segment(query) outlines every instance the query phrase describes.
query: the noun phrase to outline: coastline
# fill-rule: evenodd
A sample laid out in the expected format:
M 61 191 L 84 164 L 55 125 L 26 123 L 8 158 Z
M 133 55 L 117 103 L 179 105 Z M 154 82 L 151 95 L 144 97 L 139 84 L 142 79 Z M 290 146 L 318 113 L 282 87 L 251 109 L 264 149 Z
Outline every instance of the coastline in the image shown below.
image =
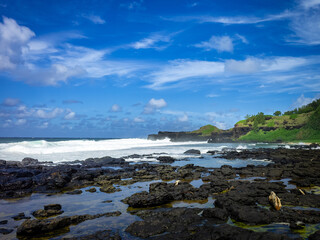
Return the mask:
M 250 235 L 254 239 L 264 236 L 273 239 L 294 239 L 320 233 L 320 217 L 317 217 L 320 209 L 320 193 L 318 189 L 320 185 L 320 151 L 313 149 L 255 148 L 257 149 L 224 149 L 200 153 L 196 151 L 179 166 L 174 166 L 181 161 L 166 154 L 158 157 L 159 163 L 142 162 L 138 163 L 129 163 L 125 159 L 146 158 L 152 156 L 135 154 L 121 158 L 93 158 L 82 161 L 77 161 L 75 165 L 60 164 L 54 167 L 42 164 L 33 159 L 25 159 L 21 162 L 0 162 L 1 178 L 1 204 L 7 208 L 6 213 L 1 217 L 0 221 L 9 221 L 0 228 L 12 231 L 6 235 L 7 239 L 24 239 L 30 235 L 58 239 L 72 239 L 77 236 L 85 238 L 97 239 L 100 234 L 118 239 L 143 239 L 151 237 L 155 239 L 177 239 L 194 238 L 201 239 L 212 235 L 221 237 Z M 278 194 L 283 206 L 281 211 L 274 211 L 267 200 L 271 190 Z M 39 211 L 44 215 L 38 219 L 34 211 L 43 209 L 48 203 L 61 205 L 61 210 L 50 212 L 46 210 Z M 221 163 L 220 167 L 206 167 L 196 166 L 203 161 L 208 161 L 207 156 L 213 161 L 229 162 L 229 166 Z M 304 234 L 299 232 L 295 223 L 301 219 L 304 224 Z M 53 227 L 58 222 L 68 229 L 67 233 Z M 241 167 L 231 166 L 238 160 L 246 164 Z M 40 229 L 33 226 L 40 226 L 45 230 L 52 229 L 48 236 Z M 256 159 L 256 166 L 249 162 L 250 159 Z M 89 221 L 99 223 L 95 228 Z M 285 228 L 277 223 L 286 222 Z M 272 161 L 259 165 L 266 159 Z M 103 226 L 109 226 L 108 232 Z

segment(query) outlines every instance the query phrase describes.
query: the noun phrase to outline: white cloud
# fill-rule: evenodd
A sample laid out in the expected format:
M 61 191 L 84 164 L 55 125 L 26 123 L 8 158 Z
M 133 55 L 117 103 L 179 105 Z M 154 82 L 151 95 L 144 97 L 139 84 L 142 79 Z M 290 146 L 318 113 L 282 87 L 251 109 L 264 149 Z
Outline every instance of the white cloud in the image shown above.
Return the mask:
M 2 23 L 0 23 L 0 71 L 8 71 L 14 79 L 30 84 L 54 86 L 76 77 L 89 78 L 100 78 L 108 76 L 126 78 L 133 78 L 135 73 L 150 67 L 149 63 L 136 61 L 116 60 L 118 61 L 106 60 L 105 56 L 112 50 L 107 49 L 97 50 L 89 48 L 75 46 L 63 42 L 72 39 L 85 38 L 80 33 L 69 32 L 58 34 L 54 34 L 34 39 L 32 39 L 35 35 L 29 28 L 18 25 L 15 20 L 4 17 Z M 43 65 L 44 61 L 47 64 Z
M 158 71 L 151 73 L 148 77 L 153 83 L 147 86 L 148 87 L 154 89 L 162 89 L 163 85 L 176 82 L 187 79 L 193 78 L 197 78 L 201 77 L 206 78 L 210 77 L 215 76 L 224 72 L 224 63 L 220 62 L 200 61 L 194 60 L 195 61 L 187 60 L 176 60 L 171 62 Z
M 112 106 L 110 110 L 112 112 L 121 112 L 122 110 L 121 106 L 117 105 L 119 104 L 116 104 L 112 105 Z
M 14 98 L 7 98 L 3 101 L 3 105 L 11 107 L 18 105 L 20 103 L 20 99 Z
M 105 20 L 100 17 L 101 16 L 93 15 L 82 15 L 82 16 L 90 21 L 95 24 L 105 24 Z
M 316 45 L 320 44 L 320 6 L 319 8 L 313 9 L 312 8 L 304 12 L 298 16 L 292 19 L 291 25 L 290 23 L 291 28 L 295 34 L 294 36 L 288 39 L 288 41 L 307 45 Z
M 27 121 L 26 120 L 26 119 L 19 119 L 14 123 L 18 126 L 24 125 Z
M 73 119 L 75 116 L 76 115 L 75 112 L 71 111 L 71 110 L 68 111 L 70 112 L 66 114 L 64 118 L 64 119 L 69 120 Z
M 293 108 L 299 108 L 310 103 L 315 100 L 317 99 L 315 98 L 308 98 L 303 95 L 305 94 L 301 94 L 301 95 L 292 105 Z
M 301 0 L 300 3 L 301 6 L 306 9 L 317 7 L 320 5 L 320 0 Z
M 245 39 L 247 38 L 239 34 L 234 35 L 239 39 L 240 39 L 242 43 L 247 44 L 249 43 L 247 39 Z
M 295 15 L 297 13 L 288 11 L 284 11 L 284 12 L 278 14 L 272 15 L 268 15 L 264 17 L 251 17 L 243 16 L 227 17 L 223 16 L 219 17 L 205 16 L 181 16 L 169 18 L 162 18 L 166 20 L 181 22 L 194 21 L 200 23 L 210 23 L 231 24 L 255 24 L 265 22 L 287 19 Z
M 136 49 L 144 49 L 153 48 L 159 50 L 161 50 L 167 47 L 167 43 L 170 42 L 170 36 L 166 35 L 155 34 L 136 42 L 129 45 L 129 47 Z
M 162 99 L 156 99 L 152 98 L 146 105 L 144 108 L 144 109 L 143 113 L 146 114 L 151 114 L 155 112 L 157 110 L 163 108 L 167 106 L 167 104 L 165 100 L 161 98 Z
M 28 47 L 27 44 L 30 39 L 36 35 L 29 28 L 22 26 L 18 25 L 16 21 L 7 17 L 3 17 L 3 23 L 0 22 L 0 62 L 1 62 L 0 66 L 0 70 L 10 70 L 14 69 L 17 65 L 22 63 L 24 61 L 23 56 L 23 50 Z
M 294 57 L 277 57 L 261 59 L 252 57 L 248 57 L 247 59 L 243 60 L 227 60 L 225 63 L 225 69 L 226 73 L 246 74 L 253 73 L 261 71 L 269 72 L 280 71 L 286 71 L 311 63 L 304 58 Z
M 195 45 L 195 47 L 202 48 L 206 49 L 205 50 L 209 51 L 213 49 L 217 50 L 219 52 L 233 52 L 233 44 L 232 39 L 228 36 L 213 36 L 208 40 L 210 41 L 205 41 Z
M 179 117 L 178 120 L 180 122 L 187 122 L 188 120 L 188 116 L 189 115 L 185 114 L 184 115 Z
M 312 57 L 283 57 L 271 56 L 266 58 L 247 57 L 245 60 L 233 60 L 233 59 L 222 61 L 202 61 L 180 60 L 172 61 L 165 65 L 161 66 L 155 71 L 146 76 L 147 81 L 151 82 L 147 87 L 156 90 L 160 90 L 169 88 L 184 87 L 188 87 L 192 82 L 192 87 L 207 84 L 227 84 L 237 83 L 237 85 L 243 85 L 255 82 L 262 84 L 288 81 L 286 85 L 298 83 L 300 86 L 304 80 L 314 84 L 320 77 L 317 71 L 315 70 L 320 63 L 320 58 L 316 56 Z M 295 82 L 291 80 L 295 77 Z M 281 87 L 277 85 L 277 90 Z M 307 69 L 303 66 L 309 66 Z
M 135 117 L 133 121 L 137 123 L 141 123 L 146 121 L 145 120 L 139 117 Z
M 51 119 L 56 117 L 64 112 L 64 110 L 60 108 L 55 108 L 51 111 L 46 111 L 42 109 L 39 109 L 35 111 L 34 116 L 40 118 L 47 119 Z
M 232 60 L 227 60 L 225 63 L 225 71 L 231 73 L 238 73 L 247 74 L 259 71 L 261 68 L 261 64 L 259 59 L 253 58 L 248 58 L 242 61 Z

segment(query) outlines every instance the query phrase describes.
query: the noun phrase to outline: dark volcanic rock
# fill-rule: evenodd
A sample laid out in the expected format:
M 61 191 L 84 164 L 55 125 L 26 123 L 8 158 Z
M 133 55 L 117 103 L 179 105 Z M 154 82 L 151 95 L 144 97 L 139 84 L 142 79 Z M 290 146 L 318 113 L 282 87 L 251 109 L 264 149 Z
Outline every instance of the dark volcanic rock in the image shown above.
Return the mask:
M 156 159 L 158 160 L 162 163 L 173 163 L 176 159 L 172 157 L 168 156 L 161 156 Z
M 36 159 L 30 158 L 25 158 L 22 160 L 22 164 L 25 166 L 26 165 L 35 165 L 39 163 L 40 162 Z
M 26 220 L 18 227 L 17 231 L 17 235 L 21 235 L 30 236 L 40 235 L 43 233 L 51 232 L 71 225 L 72 224 L 78 224 L 87 220 L 89 220 L 101 217 L 118 216 L 122 213 L 119 212 L 111 212 L 107 213 L 94 215 L 77 215 L 69 217 L 59 217 L 51 219 L 39 220 Z
M 16 221 L 18 221 L 24 219 L 29 219 L 32 217 L 28 217 L 24 215 L 26 214 L 22 212 L 23 213 L 20 213 L 17 215 L 13 217 L 12 218 Z
M 75 191 L 66 192 L 66 194 L 75 195 L 82 194 L 82 190 L 73 190 Z
M 184 154 L 189 154 L 200 155 L 201 154 L 200 150 L 195 149 L 192 149 L 185 151 Z
M 33 212 L 32 215 L 37 218 L 47 218 L 52 216 L 59 215 L 63 213 L 63 211 L 61 211 L 61 207 L 62 208 L 60 204 L 52 204 L 44 206 L 44 209 L 41 209 Z
M 42 209 L 35 211 L 31 214 L 35 217 L 38 218 L 47 218 L 53 216 L 59 215 L 63 213 L 63 211 L 59 210 L 45 210 Z
M 64 238 L 61 239 L 65 240 L 89 240 L 87 239 L 94 240 L 106 240 L 104 239 L 113 240 L 121 240 L 121 238 L 119 234 L 117 233 L 115 233 L 110 230 L 105 230 L 103 231 L 99 231 L 93 234 L 78 237 Z
M 2 220 L 4 221 L 0 221 L 0 225 L 4 225 L 8 223 L 8 220 Z
M 0 234 L 6 235 L 11 233 L 13 230 L 13 229 L 0 228 Z
M 63 207 L 59 204 L 48 204 L 50 205 L 45 205 L 44 208 L 44 210 L 61 210 L 62 208 Z
M 125 231 L 136 237 L 155 239 L 192 239 L 196 240 L 219 239 L 252 239 L 256 240 L 260 239 L 264 240 L 275 239 L 280 240 L 291 239 L 285 235 L 277 234 L 267 232 L 253 232 L 253 231 L 236 227 L 225 224 L 217 225 L 217 223 L 222 223 L 225 218 L 223 210 L 219 210 L 215 212 L 211 211 L 210 214 L 207 210 L 208 218 L 203 216 L 206 210 L 201 209 L 179 208 L 175 208 L 173 209 L 160 209 L 156 211 L 147 210 L 139 211 L 136 214 L 144 220 L 142 221 L 137 221 L 128 226 L 127 230 Z M 216 216 L 213 219 L 212 216 Z
M 84 165 L 88 167 L 99 167 L 109 165 L 122 165 L 126 163 L 124 159 L 122 158 L 114 158 L 107 156 L 106 157 L 98 158 L 91 158 L 87 159 L 83 162 L 83 166 Z
M 309 236 L 308 239 L 311 240 L 319 240 L 320 238 L 320 230 L 317 231 Z

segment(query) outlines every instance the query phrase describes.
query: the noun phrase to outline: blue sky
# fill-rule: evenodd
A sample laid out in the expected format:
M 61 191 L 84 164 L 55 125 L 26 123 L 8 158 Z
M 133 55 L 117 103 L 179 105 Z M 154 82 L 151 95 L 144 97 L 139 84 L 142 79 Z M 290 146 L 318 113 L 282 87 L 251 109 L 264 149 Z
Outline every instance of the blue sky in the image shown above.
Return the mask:
M 72 0 L 65 1 L 0 0 L 0 137 L 28 136 L 33 137 L 145 137 L 160 130 L 178 131 L 193 130 L 207 124 L 212 124 L 224 129 L 230 128 L 247 114 L 255 114 L 261 111 L 269 115 L 277 110 L 284 111 L 307 104 L 320 96 L 320 0 L 265 1 L 211 0 L 196 1 L 186 0 L 168 1 L 138 0 L 116 1 L 98 0 L 94 1 Z

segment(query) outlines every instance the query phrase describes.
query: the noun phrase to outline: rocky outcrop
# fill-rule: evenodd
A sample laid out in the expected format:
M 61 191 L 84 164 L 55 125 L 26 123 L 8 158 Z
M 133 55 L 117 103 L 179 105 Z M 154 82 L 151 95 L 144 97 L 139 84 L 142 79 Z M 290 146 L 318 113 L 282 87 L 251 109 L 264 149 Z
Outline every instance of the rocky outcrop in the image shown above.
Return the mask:
M 40 235 L 44 233 L 51 232 L 72 225 L 78 224 L 87 220 L 90 220 L 102 217 L 118 216 L 122 213 L 118 212 L 111 212 L 102 214 L 90 215 L 89 214 L 85 215 L 68 216 L 64 217 L 59 217 L 51 219 L 38 220 L 38 219 L 24 221 L 18 228 L 17 231 L 17 235 L 29 236 Z
M 193 141 L 206 141 L 211 137 L 209 136 L 202 136 L 201 133 L 183 132 L 175 132 L 159 131 L 158 134 L 152 134 L 148 135 L 148 140 L 162 140 L 168 138 L 172 141 L 174 142 Z

